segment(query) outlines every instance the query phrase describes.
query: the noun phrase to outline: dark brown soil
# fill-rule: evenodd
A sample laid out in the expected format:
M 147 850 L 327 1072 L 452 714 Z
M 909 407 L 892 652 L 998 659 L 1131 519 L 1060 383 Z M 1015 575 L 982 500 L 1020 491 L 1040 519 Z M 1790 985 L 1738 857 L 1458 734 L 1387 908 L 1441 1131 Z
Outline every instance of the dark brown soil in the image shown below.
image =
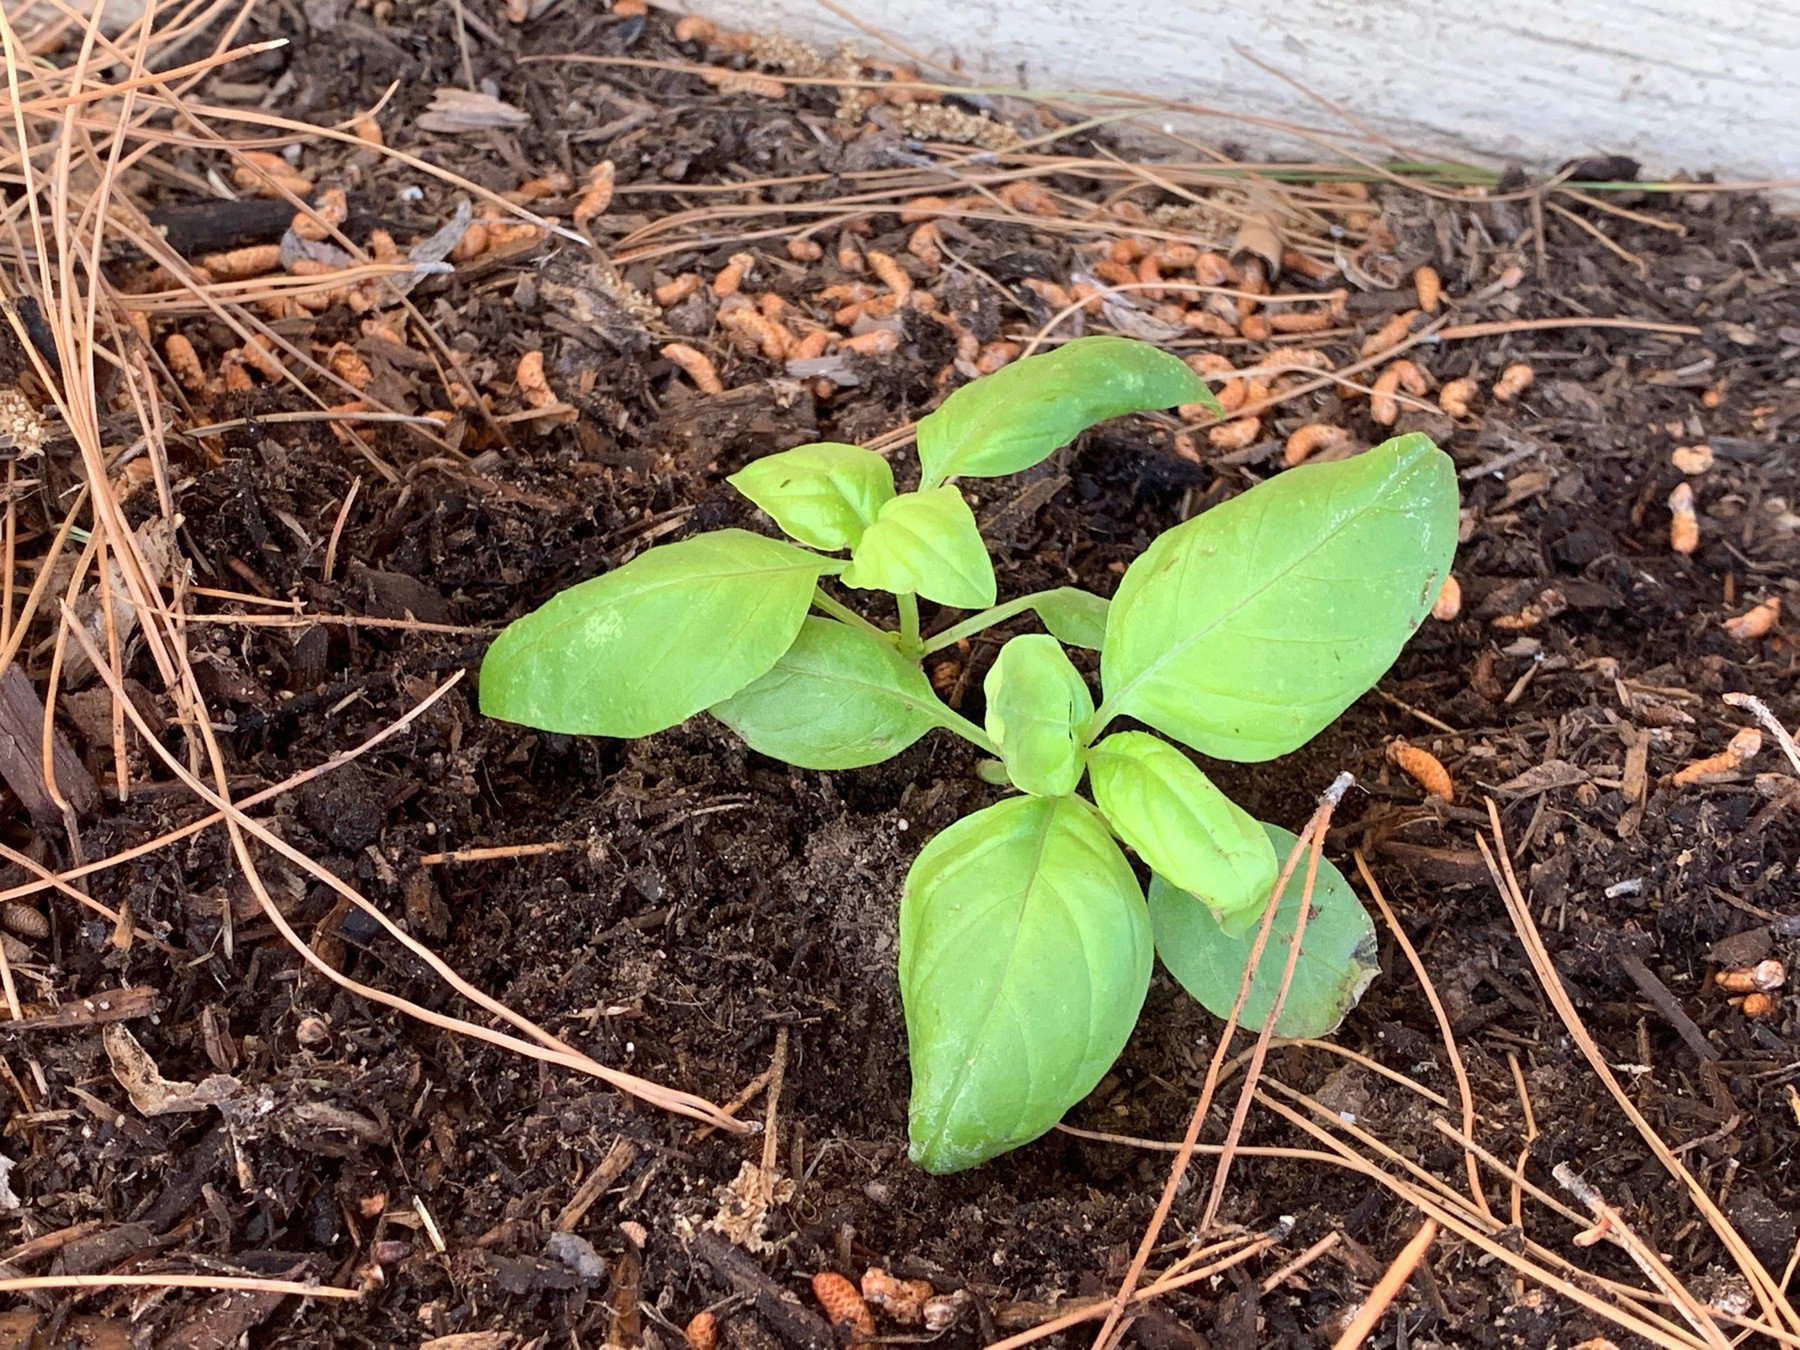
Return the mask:
M 532 348 L 582 416 L 572 427 L 469 423 L 461 456 L 437 458 L 401 430 L 371 433 L 394 482 L 316 423 L 250 423 L 184 450 L 176 496 L 197 584 L 304 600 L 319 613 L 422 619 L 465 629 L 195 626 L 191 652 L 246 790 L 320 763 L 380 731 L 455 671 L 472 677 L 397 739 L 274 805 L 279 834 L 380 902 L 468 978 L 603 1062 L 723 1102 L 765 1070 L 786 1031 L 777 1156 L 794 1194 L 771 1212 L 757 1270 L 810 1305 L 805 1276 L 878 1264 L 975 1297 L 948 1344 L 990 1339 L 1022 1303 L 1103 1292 L 1121 1277 L 1166 1176 L 1167 1156 L 1056 1134 L 971 1173 L 932 1179 L 905 1159 L 907 1063 L 892 962 L 898 881 L 922 840 L 992 795 L 962 743 L 933 737 L 883 767 L 825 776 L 760 759 L 707 717 L 637 744 L 542 735 L 480 718 L 473 684 L 487 632 L 653 542 L 755 518 L 720 480 L 752 456 L 812 439 L 868 440 L 929 408 L 947 352 L 928 324 L 826 403 L 755 357 L 731 356 L 724 404 L 697 396 L 628 313 L 583 328 L 555 297 L 586 255 L 556 242 L 422 285 L 417 302 L 454 353 L 503 380 Z M 1481 1142 L 1510 1161 L 1526 1137 L 1509 1059 L 1518 1059 L 1536 1116 L 1533 1176 L 1572 1160 L 1685 1278 L 1702 1283 L 1730 1263 L 1594 1079 L 1538 988 L 1474 845 L 1495 797 L 1537 918 L 1578 1009 L 1641 1107 L 1778 1273 L 1796 1243 L 1795 1001 L 1752 1021 L 1707 982 L 1715 968 L 1794 951 L 1795 800 L 1746 773 L 1714 787 L 1674 787 L 1667 776 L 1747 723 L 1719 695 L 1749 690 L 1800 722 L 1792 640 L 1734 641 L 1720 620 L 1794 589 L 1800 229 L 1742 195 L 1614 194 L 1625 215 L 1575 208 L 1616 250 L 1552 212 L 1534 238 L 1529 201 L 1492 203 L 1378 194 L 1403 269 L 1434 261 L 1465 322 L 1613 315 L 1701 326 L 1699 338 L 1596 327 L 1524 331 L 1415 349 L 1438 381 L 1530 362 L 1536 384 L 1466 424 L 1407 411 L 1398 426 L 1440 435 L 1466 478 L 1461 618 L 1425 627 L 1380 687 L 1304 750 L 1270 766 L 1208 766 L 1254 815 L 1297 829 L 1335 772 L 1358 776 L 1328 843 L 1340 865 L 1364 848 L 1447 1004 L 1480 1106 Z M 73 1224 L 97 1227 L 29 1272 L 212 1267 L 369 1285 L 360 1303 L 229 1304 L 192 1291 L 155 1299 L 133 1333 L 142 1344 L 407 1345 L 448 1333 L 504 1329 L 540 1345 L 672 1344 L 691 1315 L 736 1294 L 724 1332 L 734 1348 L 803 1339 L 803 1320 L 760 1312 L 692 1240 L 762 1139 L 711 1136 L 574 1075 L 397 1018 L 312 976 L 257 912 L 217 829 L 91 878 L 91 892 L 167 942 L 126 948 L 60 897 L 26 994 L 61 1004 L 127 985 L 154 989 L 159 1013 L 128 1025 L 170 1081 L 232 1073 L 244 1092 L 235 1110 L 142 1117 L 121 1092 L 96 1028 L 4 1034 L 12 1186 L 25 1204 L 0 1218 L 7 1245 Z M 380 25 L 359 9 L 230 78 L 284 84 L 291 115 L 335 122 L 397 80 L 389 137 L 493 189 L 610 155 L 621 167 L 618 232 L 695 203 L 662 187 L 841 169 L 852 150 L 796 121 L 832 124 L 824 92 L 769 104 L 665 71 L 537 63 L 475 36 L 474 71 L 536 117 L 519 130 L 450 138 L 409 130 L 433 88 L 461 80 L 448 5 L 401 6 Z M 1378 440 L 1367 406 L 1324 391 L 1274 413 L 1264 455 L 1181 457 L 1168 419 L 1129 419 L 1086 436 L 1033 480 L 980 483 L 1004 596 L 1073 579 L 1104 592 L 1154 534 L 1270 473 L 1288 429 L 1322 419 Z M 1292 1233 L 1264 1262 L 1170 1299 L 1132 1333 L 1147 1346 L 1321 1345 L 1418 1221 L 1376 1185 L 1308 1163 L 1243 1160 L 1235 1168 L 1223 1219 Z M 1070 1124 L 1157 1140 L 1180 1136 L 1220 1026 L 1160 971 L 1128 1052 Z M 1606 1324 L 1529 1291 L 1473 1248 L 1441 1240 L 1404 1308 L 1410 1344 L 1574 1345 Z M 266 853 L 262 864 L 291 923 L 344 973 L 444 1011 L 471 1011 L 328 890 Z M 1275 1079 L 1349 1103 L 1363 1129 L 1459 1185 L 1463 1160 L 1408 1091 L 1319 1051 L 1288 1047 L 1270 1059 Z M 1388 932 L 1381 976 L 1336 1040 L 1455 1099 L 1436 1021 Z M 991 324 L 1022 319 L 1020 276 L 1068 277 L 1069 239 L 1025 224 L 981 228 L 964 253 Z M 572 5 L 503 37 L 523 51 L 690 57 L 658 18 L 622 21 Z M 427 232 L 449 214 L 452 191 L 365 160 L 355 184 L 372 216 Z M 197 817 L 182 793 L 111 802 L 81 832 L 86 857 L 102 857 Z M 1687 558 L 1669 550 L 1670 449 L 1708 442 L 1717 465 L 1695 480 L 1703 543 Z M 1428 805 L 1382 755 L 1396 735 L 1436 750 L 1461 788 L 1457 806 Z M 572 1228 L 607 1264 L 587 1273 L 552 1232 L 584 1180 L 607 1159 L 618 1173 Z M 1637 954 L 1695 1022 L 1713 1057 L 1703 1061 L 1620 966 Z M 1257 1302 L 1253 1283 L 1332 1230 L 1348 1240 L 1304 1278 Z M 1357 293 L 1351 335 L 1321 341 L 1342 363 L 1410 290 Z M 110 728 L 65 710 L 68 732 L 101 783 L 112 781 Z M 637 285 L 722 266 L 733 244 L 626 270 Z M 841 277 L 788 264 L 778 240 L 760 250 L 775 289 L 794 294 Z M 560 853 L 427 866 L 427 854 L 553 841 Z M 444 406 L 432 374 L 385 366 L 411 408 Z M 301 406 L 265 389 L 211 409 L 220 421 Z M 1526 632 L 1493 625 L 1555 589 L 1566 606 Z M 976 643 L 958 687 L 971 712 L 999 633 Z M 1607 1278 L 1642 1280 L 1623 1253 L 1602 1243 L 1577 1258 Z M 1648 800 L 1623 795 L 1629 747 L 1648 738 Z M 884 215 L 864 244 L 901 254 L 909 228 Z M 1528 1228 L 1567 1251 L 1565 1223 L 1528 1204 Z M 1187 1235 L 1205 1195 L 1185 1189 L 1165 1236 Z M 329 582 L 322 544 L 358 478 Z M 354 318 L 331 310 L 310 340 L 356 339 Z M 1305 1142 L 1258 1111 L 1248 1143 Z M 61 833 L 30 836 L 46 862 L 70 863 Z M 77 1308 L 122 1317 L 132 1301 L 103 1294 Z M 206 360 L 236 339 L 192 328 Z M 1772 743 L 1752 769 L 1783 772 Z

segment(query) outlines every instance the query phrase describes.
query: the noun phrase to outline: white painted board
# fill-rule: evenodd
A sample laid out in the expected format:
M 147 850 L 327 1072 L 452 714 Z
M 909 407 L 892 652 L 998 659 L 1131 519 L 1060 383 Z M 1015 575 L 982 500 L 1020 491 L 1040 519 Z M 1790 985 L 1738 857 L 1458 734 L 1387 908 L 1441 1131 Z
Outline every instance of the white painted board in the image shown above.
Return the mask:
M 848 0 L 856 17 L 981 80 L 1037 88 L 1124 89 L 1345 131 L 1344 121 L 1238 53 L 1239 46 L 1392 139 L 1426 152 L 1490 165 L 1518 161 L 1540 170 L 1591 152 L 1627 154 L 1644 162 L 1648 174 L 1709 171 L 1731 179 L 1800 179 L 1800 0 L 1518 0 L 1477 6 L 1435 0 Z M 828 43 L 846 37 L 873 53 L 880 45 L 813 0 L 692 0 L 692 7 L 724 24 Z M 1244 124 L 1210 121 L 1201 128 L 1211 141 L 1269 146 L 1269 134 Z

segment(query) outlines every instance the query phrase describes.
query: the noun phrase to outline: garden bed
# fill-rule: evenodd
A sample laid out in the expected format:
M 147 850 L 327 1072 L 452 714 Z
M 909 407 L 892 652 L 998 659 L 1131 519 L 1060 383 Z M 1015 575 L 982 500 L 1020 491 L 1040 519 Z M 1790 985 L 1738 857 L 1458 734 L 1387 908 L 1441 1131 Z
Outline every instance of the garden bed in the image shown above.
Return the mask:
M 491 634 L 559 589 L 698 529 L 765 526 L 721 480 L 755 456 L 816 439 L 868 443 L 907 425 L 980 364 L 1084 331 L 1121 331 L 1272 371 L 1259 426 L 1155 415 L 1106 424 L 1025 477 L 968 483 L 994 550 L 1002 597 L 1073 582 L 1104 593 L 1155 534 L 1281 469 L 1287 436 L 1310 423 L 1345 428 L 1344 450 L 1413 429 L 1441 440 L 1464 479 L 1459 616 L 1427 623 L 1377 689 L 1301 751 L 1271 764 L 1206 766 L 1252 815 L 1298 830 L 1336 773 L 1356 775 L 1326 844 L 1348 875 L 1360 849 L 1428 972 L 1444 1023 L 1385 925 L 1381 975 L 1328 1050 L 1277 1045 L 1262 1090 L 1304 1092 L 1417 1166 L 1466 1191 L 1461 1104 L 1443 1025 L 1465 1063 L 1480 1145 L 1551 1193 L 1554 1164 L 1572 1162 L 1701 1300 L 1730 1298 L 1738 1267 L 1595 1074 L 1544 990 L 1480 851 L 1491 799 L 1548 959 L 1629 1097 L 1778 1280 L 1796 1246 L 1794 1000 L 1752 1019 L 1709 976 L 1793 952 L 1797 795 L 1777 745 L 1720 782 L 1677 786 L 1670 775 L 1755 722 L 1721 695 L 1754 693 L 1787 725 L 1800 720 L 1790 637 L 1733 638 L 1723 622 L 1793 588 L 1800 231 L 1754 196 L 1706 190 L 1568 189 L 1301 169 L 1227 177 L 1171 142 L 1168 166 L 1057 128 L 1048 103 L 861 102 L 836 79 L 904 80 L 905 71 L 757 47 L 779 90 L 693 70 L 744 66 L 732 42 L 675 41 L 669 21 L 560 9 L 518 26 L 494 6 L 397 5 L 290 31 L 288 11 L 259 7 L 238 37 L 296 40 L 222 69 L 194 97 L 336 125 L 379 103 L 384 141 L 495 195 L 565 173 L 524 207 L 569 225 L 594 164 L 616 165 L 612 205 L 583 223 L 599 249 L 533 231 L 419 279 L 406 310 L 248 306 L 322 367 L 348 349 L 368 367 L 363 399 L 436 425 L 290 419 L 316 403 L 260 374 L 222 386 L 239 335 L 199 305 L 150 307 L 155 352 L 180 332 L 217 388 L 164 381 L 175 551 L 192 565 L 185 647 L 239 798 L 348 753 L 463 676 L 399 734 L 255 811 L 277 837 L 365 895 L 469 981 L 599 1062 L 737 1109 L 774 1136 L 706 1132 L 579 1074 L 413 1021 L 329 984 L 281 940 L 216 825 L 74 883 L 131 921 L 113 926 L 55 894 L 13 975 L 40 1015 L 134 989 L 141 1004 L 0 1032 L 18 1207 L 0 1216 L 0 1238 L 21 1274 L 204 1271 L 363 1287 L 355 1302 L 136 1290 L 47 1295 L 8 1324 L 179 1344 L 404 1345 L 455 1333 L 502 1332 L 486 1344 L 672 1345 L 695 1312 L 715 1306 L 732 1347 L 819 1343 L 806 1277 L 877 1266 L 970 1295 L 945 1343 L 989 1342 L 1118 1286 L 1155 1207 L 1170 1159 L 1123 1140 L 1179 1140 L 1220 1028 L 1160 970 L 1124 1058 L 1062 1131 L 967 1174 L 931 1178 L 906 1161 L 906 1048 L 893 967 L 898 883 L 921 841 L 999 791 L 977 780 L 972 748 L 935 734 L 881 767 L 820 775 L 759 758 L 708 717 L 630 744 L 541 734 L 479 717 L 473 680 Z M 1309 1158 L 1237 1159 L 1220 1221 L 1280 1238 L 1254 1259 L 1143 1309 L 1131 1335 L 1147 1346 L 1325 1345 L 1420 1220 L 1390 1185 Z M 61 727 L 106 795 L 71 830 L 18 815 L 7 842 L 54 871 L 118 854 L 208 814 L 90 681 L 58 698 Z M 1400 1304 L 1413 1343 L 1549 1345 L 1629 1335 L 1447 1233 Z M 260 880 L 303 941 L 340 973 L 445 1013 L 482 1017 L 315 874 L 259 845 Z M 1261 312 L 1320 314 L 1319 332 L 1209 335 L 1205 293 L 1112 291 L 1106 308 L 1065 313 L 1084 293 L 1164 244 L 1254 258 L 1264 228 L 1290 253 Z M 403 250 L 454 220 L 459 197 L 499 223 L 501 208 L 373 146 L 316 140 L 298 158 L 314 185 L 346 187 L 351 243 L 385 229 Z M 716 277 L 748 252 L 747 293 L 791 327 L 895 335 L 796 369 L 720 319 Z M 154 1116 L 133 1107 L 102 1021 L 127 1029 L 172 1084 L 230 1075 L 225 1104 Z M 68 437 L 54 437 L 16 508 L 20 560 L 42 557 L 84 469 Z M 1427 395 L 1378 426 L 1359 387 L 1404 353 L 1437 385 L 1472 378 L 1471 415 L 1453 420 Z M 1595 1277 L 1641 1287 L 1639 1266 L 1527 1196 L 1519 1230 Z M 121 184 L 154 221 L 230 160 L 174 147 Z M 419 128 L 435 88 L 462 84 L 467 70 L 524 117 L 457 134 Z M 190 260 L 281 234 L 213 211 L 159 218 Z M 150 655 L 127 638 L 119 667 L 169 747 L 185 746 Z M 1433 750 L 1458 784 L 1455 804 L 1430 801 L 1384 757 L 1397 736 Z M 931 673 L 966 713 L 1003 636 L 994 631 Z M 1201 1159 L 1163 1234 L 1178 1257 L 1205 1204 L 1212 1163 Z M 893 258 L 932 306 L 836 313 L 891 291 L 871 257 Z M 161 517 L 156 483 L 120 471 L 109 486 L 136 527 Z M 1364 343 L 1409 310 L 1428 265 L 1445 297 L 1384 351 Z M 1684 481 L 1698 498 L 1699 548 L 1673 552 L 1667 497 Z M 122 245 L 109 264 L 124 293 L 180 293 Z M 1253 1109 L 1246 1146 L 1319 1147 L 1269 1109 Z M 676 341 L 709 355 L 725 389 L 709 395 L 661 353 Z M 20 658 L 41 696 L 50 672 L 50 608 Z M 516 369 L 540 351 L 554 402 L 533 405 Z M 1334 1232 L 1335 1246 L 1271 1291 L 1258 1283 Z M 129 400 L 100 415 L 114 449 L 136 437 Z M 1505 1229 L 1514 1188 L 1487 1172 L 1485 1196 Z M 1503 403 L 1493 383 L 1521 363 L 1534 381 Z M 1670 452 L 1699 444 L 1712 466 L 1686 477 Z M 284 359 L 330 405 L 352 396 Z M 0 377 L 29 364 L 0 328 Z M 699 289 L 662 305 L 651 297 L 691 271 Z M 126 745 L 131 792 L 117 801 L 114 744 Z M 914 241 L 938 222 L 936 264 Z M 917 465 L 887 436 L 903 483 Z

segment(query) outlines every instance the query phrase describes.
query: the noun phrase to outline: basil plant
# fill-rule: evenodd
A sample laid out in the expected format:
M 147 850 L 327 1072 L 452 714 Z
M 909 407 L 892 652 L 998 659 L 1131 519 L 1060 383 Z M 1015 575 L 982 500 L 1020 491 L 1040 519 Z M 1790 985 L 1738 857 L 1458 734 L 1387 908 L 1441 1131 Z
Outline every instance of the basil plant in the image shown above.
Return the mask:
M 1122 1050 L 1145 999 L 1154 951 L 1182 986 L 1218 1015 L 1229 1011 L 1291 834 L 1255 820 L 1218 790 L 1188 752 L 1239 762 L 1264 762 L 1302 746 L 1375 683 L 1428 612 L 1450 566 L 1458 528 L 1456 479 L 1449 458 L 1422 435 L 1406 435 L 1343 461 L 1293 468 L 1164 533 L 1128 567 L 1111 601 L 1067 586 L 997 602 L 995 570 L 957 480 L 1028 470 L 1095 422 L 1128 413 L 1212 400 L 1185 363 L 1144 343 L 1100 335 L 1022 360 L 956 391 L 917 425 L 918 488 L 900 493 L 882 456 L 849 444 L 809 444 L 755 461 L 729 479 L 794 541 L 729 528 L 650 549 L 618 569 L 570 588 L 504 630 L 487 653 L 479 684 L 485 714 L 560 733 L 639 738 L 707 711 L 759 752 L 810 770 L 851 769 L 889 759 L 935 729 L 954 733 L 985 751 L 984 776 L 1017 790 L 932 837 L 909 869 L 900 903 L 898 968 L 911 1052 L 911 1156 L 933 1173 L 964 1169 L 1039 1137 L 1095 1086 Z M 1325 1035 L 1358 999 L 1373 972 L 1373 925 L 1339 872 L 1322 862 L 1295 977 L 1275 1029 L 1282 1035 Z M 985 675 L 985 720 L 977 725 L 938 699 L 921 665 L 929 654 L 1029 611 L 1047 631 L 1011 637 Z M 1243 1021 L 1255 1030 L 1269 1014 L 1282 961 L 1256 973 Z M 1270 941 L 1285 943 L 1299 905 L 1298 873 L 1280 902 Z M 883 627 L 845 600 L 891 595 L 897 623 Z M 1099 697 L 1066 652 L 1071 646 L 1099 652 Z M 920 600 L 971 616 L 922 633 Z M 1131 854 L 1151 876 L 1147 898 Z

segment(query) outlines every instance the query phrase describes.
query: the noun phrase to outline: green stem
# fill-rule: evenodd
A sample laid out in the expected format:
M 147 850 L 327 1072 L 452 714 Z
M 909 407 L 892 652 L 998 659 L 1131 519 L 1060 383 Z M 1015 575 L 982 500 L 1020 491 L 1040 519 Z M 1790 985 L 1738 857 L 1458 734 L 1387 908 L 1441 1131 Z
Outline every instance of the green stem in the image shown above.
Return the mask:
M 815 589 L 812 605 L 830 616 L 850 626 L 886 639 L 893 635 L 835 599 L 820 587 Z
M 1050 592 L 1044 591 L 1027 595 L 980 612 L 951 627 L 931 636 L 924 645 L 923 652 L 927 654 L 955 644 L 1032 608 L 1038 600 Z
M 1088 723 L 1083 743 L 1086 746 L 1091 746 L 1099 739 L 1104 728 L 1117 714 L 1110 701 L 1104 699 Z
M 910 660 L 919 660 L 925 653 L 920 637 L 920 617 L 917 595 L 912 593 L 903 593 L 896 596 L 900 621 L 899 651 Z

